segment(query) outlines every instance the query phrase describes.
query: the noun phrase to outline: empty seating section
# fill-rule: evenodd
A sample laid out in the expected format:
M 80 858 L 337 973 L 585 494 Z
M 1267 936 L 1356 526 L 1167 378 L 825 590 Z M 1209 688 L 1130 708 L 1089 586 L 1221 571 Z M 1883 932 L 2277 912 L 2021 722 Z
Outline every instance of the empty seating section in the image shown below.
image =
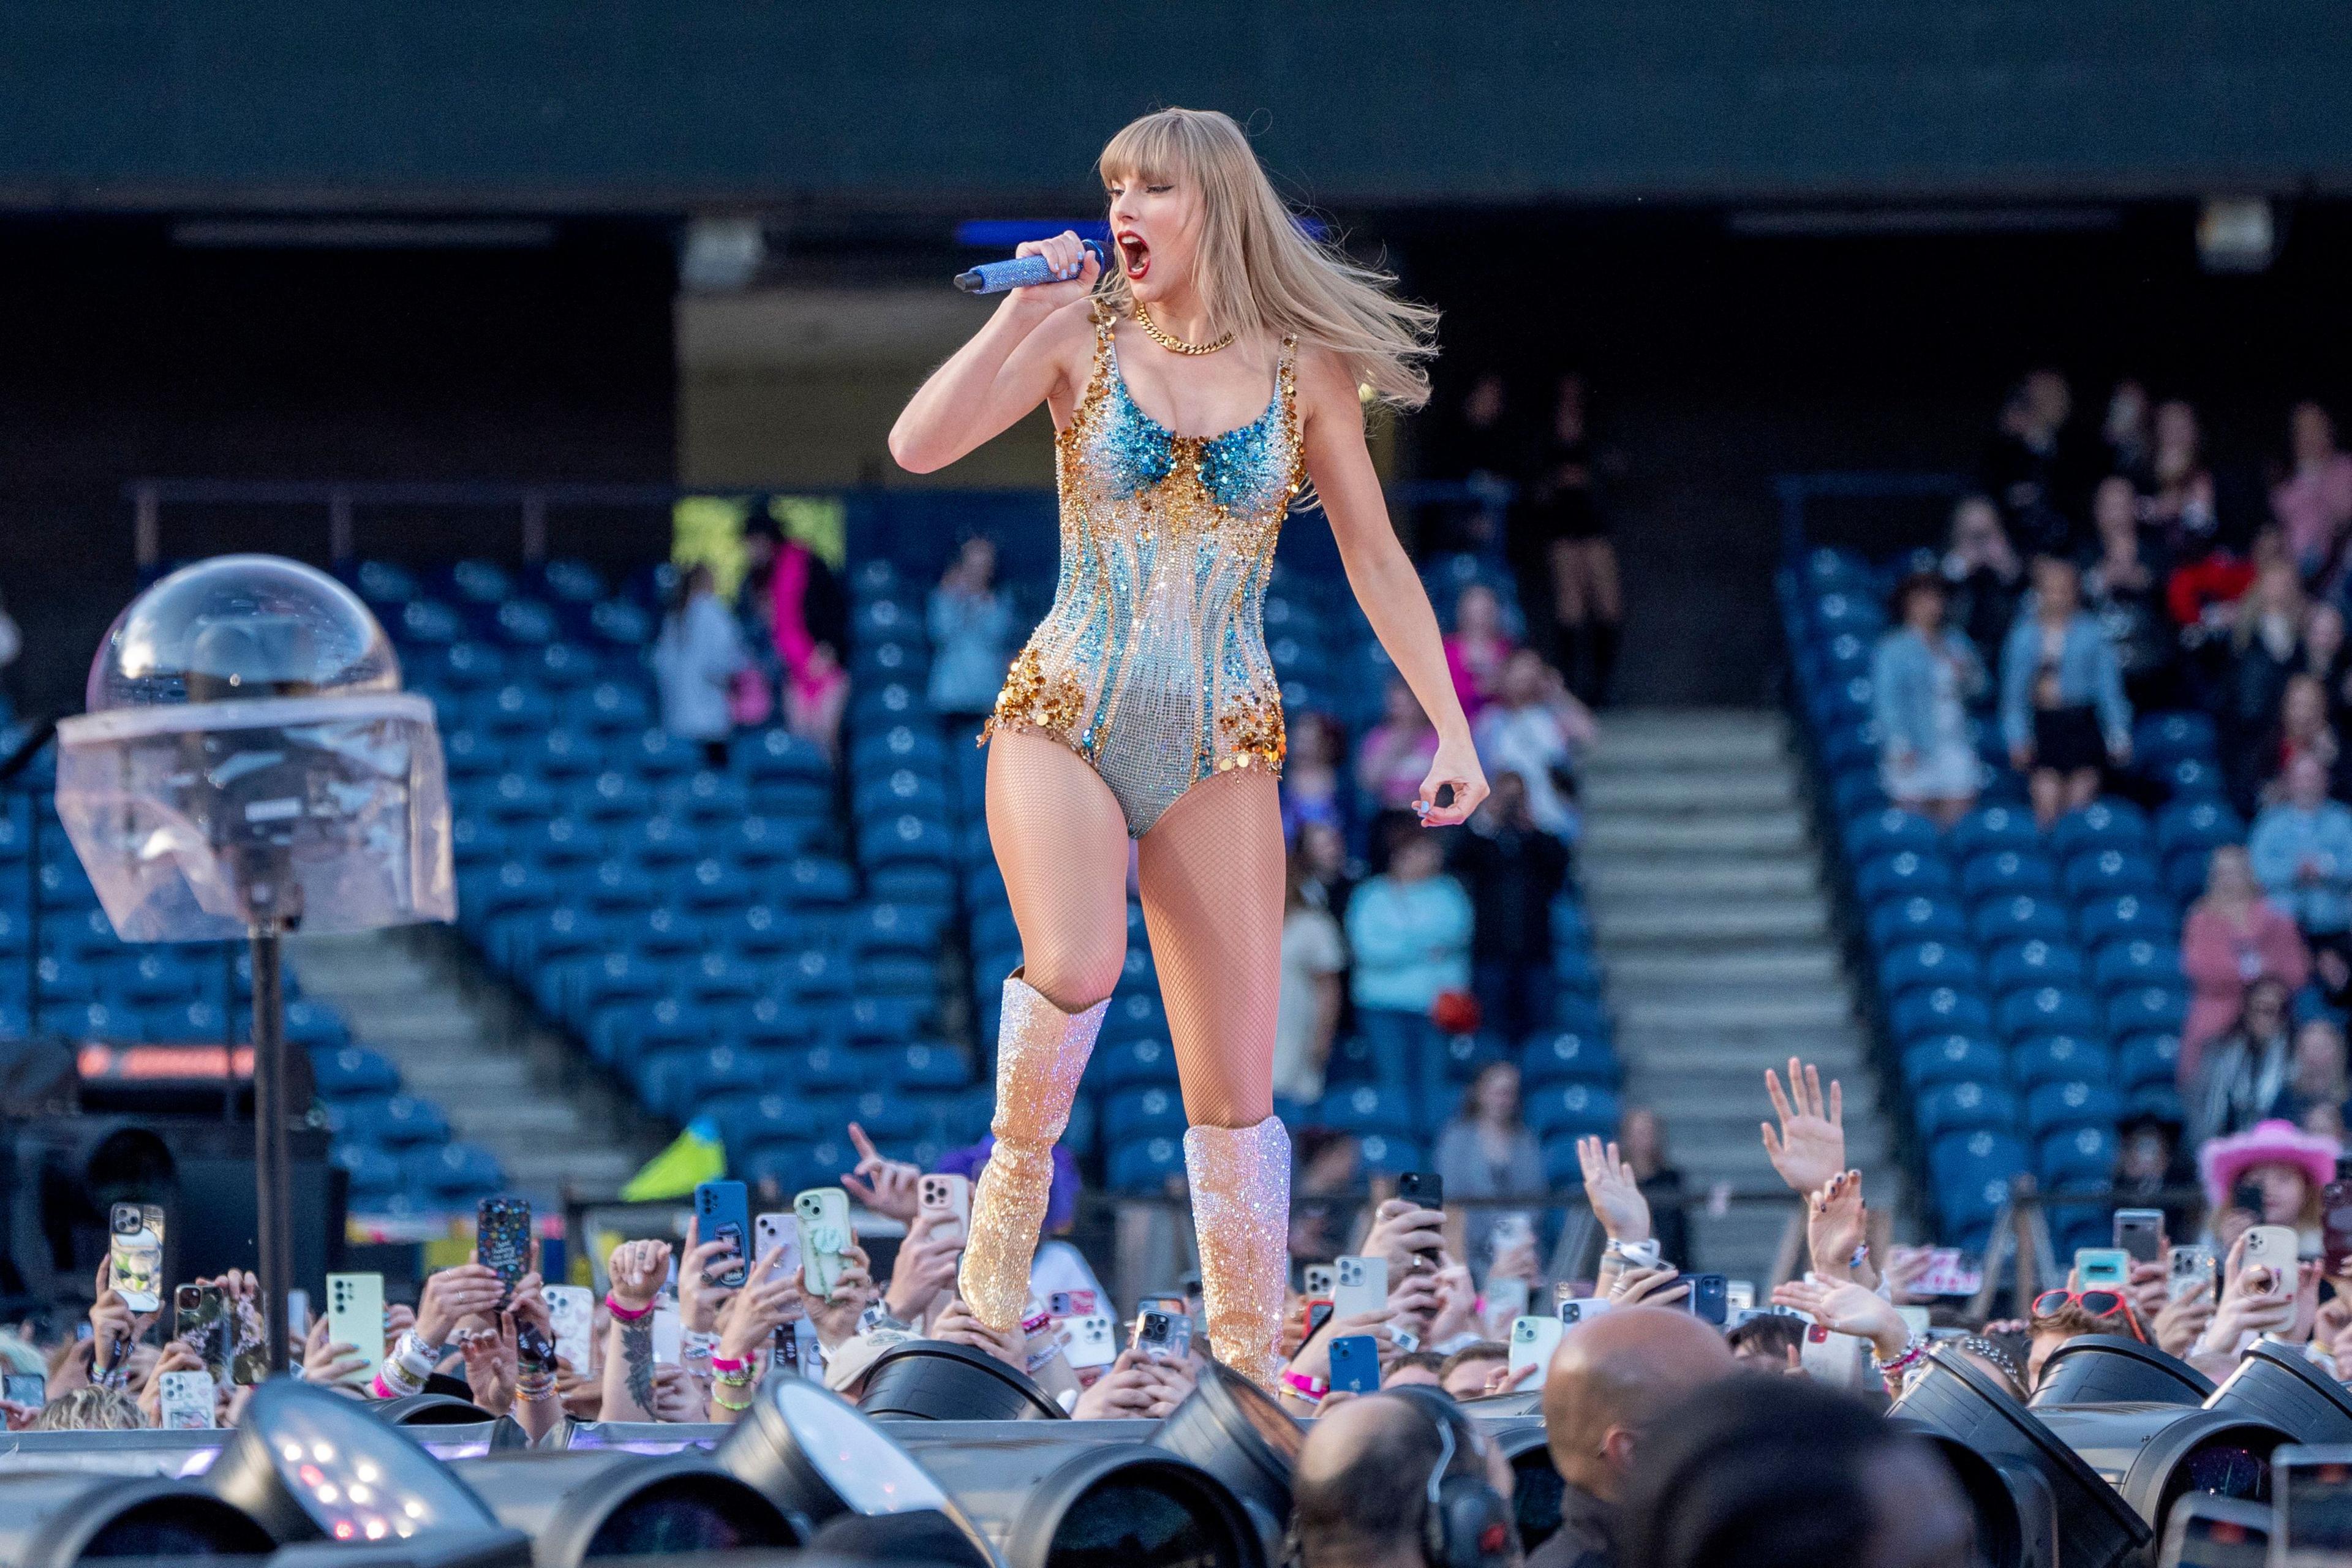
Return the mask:
M 1845 551 L 1820 549 L 1779 582 L 1800 705 L 1846 871 L 1891 1046 L 1914 1118 L 1945 1240 L 1979 1247 L 2014 1176 L 2030 1172 L 2046 1191 L 2105 1187 L 2112 1174 L 2117 1121 L 2139 1111 L 2180 1118 L 2173 1068 L 2188 991 L 2178 952 L 2182 911 L 2201 888 L 2212 847 L 2243 839 L 2243 826 L 2221 796 L 2211 724 L 2198 714 L 2141 715 L 2134 763 L 2154 811 L 2110 795 L 2040 830 L 1989 722 L 1979 739 L 1991 781 L 1975 811 L 1946 830 L 1890 805 L 1880 791 L 1878 739 L 1871 714 L 1871 651 L 1884 626 L 1885 595 L 1904 566 L 1881 568 Z M 2105 1244 L 2105 1216 L 2058 1205 L 2053 1212 L 2061 1247 Z

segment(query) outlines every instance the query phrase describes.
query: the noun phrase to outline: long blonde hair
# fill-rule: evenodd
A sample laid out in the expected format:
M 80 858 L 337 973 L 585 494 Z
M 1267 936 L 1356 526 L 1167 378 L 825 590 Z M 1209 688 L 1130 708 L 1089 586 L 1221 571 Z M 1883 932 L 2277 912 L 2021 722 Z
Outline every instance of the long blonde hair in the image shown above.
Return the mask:
M 1393 295 L 1394 276 L 1354 260 L 1336 246 L 1310 238 L 1275 190 L 1236 121 L 1222 112 L 1171 108 L 1142 117 L 1115 134 L 1097 161 L 1105 184 L 1130 176 L 1191 183 L 1202 195 L 1202 217 L 1198 250 L 1199 290 L 1210 314 L 1208 336 L 1267 330 L 1338 354 L 1355 383 L 1386 404 L 1406 410 L 1420 408 L 1430 397 L 1426 361 L 1434 355 L 1435 310 Z M 1115 264 L 1105 268 L 1097 291 L 1120 311 L 1131 313 L 1134 304 L 1125 271 Z

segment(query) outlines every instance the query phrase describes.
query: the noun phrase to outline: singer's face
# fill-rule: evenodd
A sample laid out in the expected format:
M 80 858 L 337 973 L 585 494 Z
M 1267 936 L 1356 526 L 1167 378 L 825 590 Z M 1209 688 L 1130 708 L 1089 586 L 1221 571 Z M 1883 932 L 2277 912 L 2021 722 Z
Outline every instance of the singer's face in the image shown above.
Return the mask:
M 1166 299 L 1191 283 L 1201 217 L 1198 188 L 1163 175 L 1137 174 L 1122 176 L 1107 186 L 1111 232 L 1133 298 L 1145 302 Z

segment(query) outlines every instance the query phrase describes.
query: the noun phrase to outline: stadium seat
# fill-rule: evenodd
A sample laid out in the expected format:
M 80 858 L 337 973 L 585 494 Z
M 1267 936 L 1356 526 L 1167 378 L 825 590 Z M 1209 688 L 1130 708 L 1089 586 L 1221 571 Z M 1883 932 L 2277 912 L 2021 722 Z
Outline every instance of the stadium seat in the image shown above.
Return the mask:
M 1970 929 L 1981 946 L 1996 949 L 2006 943 L 2042 941 L 2056 943 L 2069 941 L 2073 930 L 2063 909 L 2051 898 L 2022 894 L 1991 900 L 1978 908 L 1970 921 Z
M 2011 1077 L 2019 1089 L 2031 1091 L 2047 1084 L 2073 1081 L 2111 1082 L 2115 1071 L 2107 1047 L 2095 1038 L 2069 1034 L 2053 1034 L 2023 1039 L 2011 1056 Z
M 2000 852 L 2031 853 L 2040 850 L 2041 837 L 2031 812 L 1997 805 L 1979 807 L 1954 825 L 1949 835 L 1951 853 L 1964 861 Z
M 2003 1000 L 1999 1010 L 2000 1031 L 2012 1041 L 2045 1035 L 2096 1036 L 2103 1032 L 2099 1006 L 2088 994 L 2069 986 L 2046 985 L 2013 994 Z
M 2115 1130 L 2110 1124 L 2087 1124 L 2066 1127 L 2041 1141 L 2037 1146 L 2038 1173 L 2048 1190 L 2105 1189 L 2113 1181 L 2118 1149 Z
M 2178 1033 L 2185 1021 L 2187 1007 L 2185 994 L 2176 989 L 2157 985 L 2147 985 L 2121 992 L 2111 998 L 2107 1006 L 2107 1031 L 2116 1038 L 2143 1034 Z
M 1172 1086 L 1153 1084 L 1110 1091 L 1103 1099 L 1099 1113 L 1101 1134 L 1115 1149 L 1133 1141 L 1157 1136 L 1181 1137 L 1187 1123 L 1181 1093 Z
M 2057 872 L 2048 858 L 2034 851 L 1999 850 L 1972 858 L 1964 866 L 1960 879 L 1962 892 L 1972 905 L 2022 894 L 2046 896 L 2058 889 Z
M 1908 1043 L 1952 1033 L 1981 1035 L 1992 1026 L 1991 1010 L 1980 996 L 1948 986 L 1909 993 L 1897 1001 L 1892 1010 L 1892 1020 L 1897 1042 Z
M 1614 1137 L 1620 1120 L 1619 1097 L 1609 1088 L 1583 1082 L 1553 1083 L 1527 1095 L 1525 1115 L 1528 1127 L 1539 1138 L 1593 1133 Z
M 2094 963 L 2093 980 L 2100 990 L 2110 996 L 2134 987 L 2179 988 L 2183 984 L 2179 949 L 2168 942 L 2136 938 L 2112 942 L 2099 950 Z
M 2038 1141 L 2053 1132 L 2085 1126 L 2112 1126 L 2121 1114 L 2120 1100 L 2113 1089 L 2101 1083 L 2074 1079 L 2042 1084 L 2026 1094 L 2023 1117 L 2028 1132 Z
M 502 1172 L 491 1152 L 473 1143 L 451 1142 L 436 1147 L 413 1149 L 402 1158 L 404 1171 L 413 1186 L 433 1199 L 457 1200 L 495 1192 L 505 1184 Z
M 2064 860 L 2085 852 L 2109 848 L 2128 849 L 2145 854 L 2150 847 L 2147 820 L 2137 807 L 2118 800 L 2103 799 L 2060 817 L 2052 826 L 2049 837 L 2053 852 Z
M 1383 1132 L 1408 1137 L 1414 1135 L 1415 1119 L 1407 1095 L 1365 1084 L 1330 1091 L 1310 1114 L 1311 1121 L 1337 1131 L 1359 1134 Z
M 2179 1044 L 2177 1034 L 2159 1033 L 2134 1036 L 2123 1039 L 2117 1052 L 2116 1079 L 2126 1091 L 2138 1091 L 2153 1087 L 2172 1088 L 2177 1080 Z
M 2016 1102 L 2007 1089 L 1996 1084 L 1978 1082 L 1946 1083 L 1922 1096 L 1916 1110 L 1921 1133 L 1932 1141 L 1955 1133 L 1981 1130 L 2006 1131 L 2016 1125 Z
M 1890 998 L 1909 991 L 1948 986 L 1972 991 L 1979 989 L 1984 975 L 1973 949 L 1948 942 L 1934 942 L 1910 944 L 1892 951 L 1879 967 L 1880 984 Z
M 1916 814 L 1890 807 L 1851 820 L 1845 835 L 1850 853 L 1860 862 L 1875 857 L 1911 853 L 1924 857 L 1937 857 L 1942 850 L 1934 825 Z
M 2081 952 L 2071 945 L 2037 939 L 2006 944 L 1994 952 L 1988 968 L 1989 981 L 1994 993 L 2004 996 L 2018 991 L 2051 985 L 2079 986 L 2085 979 L 2085 965 Z
M 2159 865 L 2141 851 L 2110 847 L 2084 852 L 2067 862 L 2062 878 L 2068 895 L 2081 901 L 2128 893 L 2163 897 L 2168 890 Z
M 1864 862 L 1857 877 L 1857 891 L 1865 905 L 1874 906 L 1893 899 L 1916 894 L 1948 895 L 1956 888 L 1951 870 L 1939 855 L 1924 855 L 1908 849 Z
M 1186 1174 L 1180 1138 L 1162 1136 L 1145 1139 L 1111 1150 L 1108 1170 L 1109 1186 L 1116 1192 L 1139 1195 L 1158 1194 Z
M 1941 1085 L 1973 1081 L 1999 1086 L 2006 1073 L 2006 1061 L 2000 1050 L 1981 1038 L 1955 1034 L 1914 1043 L 1904 1051 L 1902 1064 L 1905 1085 L 1915 1093 Z
M 1617 1083 L 1621 1070 L 1614 1052 L 1605 1037 L 1574 1031 L 1554 1031 L 1532 1038 L 1523 1046 L 1520 1059 L 1524 1083 L 1529 1087 L 1571 1082 L 1609 1085 Z
M 2012 1180 L 2027 1169 L 2024 1147 L 2004 1130 L 1984 1129 L 1937 1141 L 1930 1147 L 1929 1163 L 1937 1203 L 1943 1223 L 1943 1234 L 1958 1236 L 1981 1230 L 2007 1202 Z

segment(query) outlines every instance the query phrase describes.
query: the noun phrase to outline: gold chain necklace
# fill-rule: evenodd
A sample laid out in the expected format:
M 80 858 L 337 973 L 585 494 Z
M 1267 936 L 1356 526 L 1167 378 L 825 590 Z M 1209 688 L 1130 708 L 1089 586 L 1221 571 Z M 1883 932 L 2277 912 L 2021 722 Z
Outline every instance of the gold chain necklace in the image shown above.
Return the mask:
M 1189 342 L 1168 332 L 1152 321 L 1146 306 L 1137 303 L 1134 313 L 1136 321 L 1154 342 L 1166 350 L 1181 354 L 1197 356 L 1213 353 L 1231 344 L 1236 335 L 1231 330 L 1213 342 L 1203 344 Z

